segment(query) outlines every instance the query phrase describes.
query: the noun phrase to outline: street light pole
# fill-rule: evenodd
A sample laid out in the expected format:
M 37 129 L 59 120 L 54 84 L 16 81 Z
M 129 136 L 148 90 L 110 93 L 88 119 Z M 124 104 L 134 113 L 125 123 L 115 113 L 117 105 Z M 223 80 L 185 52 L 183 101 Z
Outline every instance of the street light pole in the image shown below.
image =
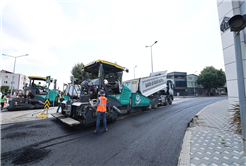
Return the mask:
M 241 45 L 240 36 L 240 32 L 234 32 L 234 39 L 235 57 L 236 61 L 237 77 L 239 101 L 240 110 L 241 118 L 242 133 L 244 149 L 244 156 L 246 156 L 246 127 L 245 129 L 246 123 L 246 107 L 245 92 L 243 68 L 242 60 Z
M 12 97 L 13 83 L 14 75 L 15 71 L 16 59 L 17 58 L 25 56 L 28 56 L 28 54 L 17 56 L 17 57 L 9 55 L 3 54 L 2 55 L 11 57 L 15 58 L 14 65 L 13 73 L 11 85 L 11 97 Z
M 138 66 L 135 66 L 134 69 L 134 80 L 135 78 L 135 68 Z
M 246 156 L 246 106 L 245 93 L 244 74 L 242 59 L 241 44 L 240 35 L 240 31 L 244 29 L 246 26 L 246 14 L 244 15 L 236 15 L 231 18 L 230 19 L 228 23 L 229 23 L 230 30 L 233 32 L 234 36 L 234 45 L 236 65 L 237 75 L 238 92 L 239 102 L 240 113 L 241 121 L 242 136 L 243 142 L 244 156 Z
M 145 46 L 147 47 L 151 47 L 151 60 L 152 72 L 153 74 L 153 64 L 152 51 L 152 46 L 158 42 L 156 40 L 155 43 L 154 43 L 150 46 Z

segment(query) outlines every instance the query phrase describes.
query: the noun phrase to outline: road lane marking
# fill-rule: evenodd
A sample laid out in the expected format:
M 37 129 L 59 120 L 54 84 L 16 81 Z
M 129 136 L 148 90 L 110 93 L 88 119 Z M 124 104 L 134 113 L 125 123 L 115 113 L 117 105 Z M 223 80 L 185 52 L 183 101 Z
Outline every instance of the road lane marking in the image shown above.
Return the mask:
M 22 110 L 19 114 L 13 117 L 6 119 L 1 122 L 3 122 L 10 119 L 20 116 L 23 112 Z

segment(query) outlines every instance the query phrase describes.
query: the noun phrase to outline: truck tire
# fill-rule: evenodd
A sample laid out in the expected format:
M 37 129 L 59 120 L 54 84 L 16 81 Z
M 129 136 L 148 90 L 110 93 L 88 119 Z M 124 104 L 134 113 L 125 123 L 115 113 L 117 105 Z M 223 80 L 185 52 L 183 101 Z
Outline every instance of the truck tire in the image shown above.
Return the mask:
M 172 105 L 172 99 L 171 96 L 168 102 L 169 105 Z
M 156 98 L 152 98 L 151 101 L 152 108 L 155 109 L 158 107 L 158 100 Z
M 169 102 L 168 104 L 168 100 L 166 96 L 165 99 L 164 106 L 168 106 Z

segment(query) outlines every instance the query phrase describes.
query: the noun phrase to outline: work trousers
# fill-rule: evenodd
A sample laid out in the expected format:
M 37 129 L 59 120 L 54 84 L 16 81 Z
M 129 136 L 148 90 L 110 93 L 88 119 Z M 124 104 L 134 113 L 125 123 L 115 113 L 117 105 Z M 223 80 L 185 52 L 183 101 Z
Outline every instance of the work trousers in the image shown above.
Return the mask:
M 61 103 L 58 103 L 58 105 L 57 114 L 59 111 L 60 106 L 61 108 Z
M 97 117 L 96 128 L 96 132 L 98 132 L 100 125 L 101 115 L 102 117 L 104 126 L 104 130 L 108 129 L 107 128 L 106 116 L 106 112 L 101 112 L 97 111 Z

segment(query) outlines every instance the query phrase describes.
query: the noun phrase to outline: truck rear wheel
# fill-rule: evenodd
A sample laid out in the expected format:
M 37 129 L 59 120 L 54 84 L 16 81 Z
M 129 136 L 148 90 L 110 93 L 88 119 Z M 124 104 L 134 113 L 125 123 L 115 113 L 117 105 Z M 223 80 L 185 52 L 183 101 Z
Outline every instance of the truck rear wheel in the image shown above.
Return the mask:
M 152 108 L 155 109 L 158 107 L 158 100 L 156 98 L 152 98 L 151 101 Z
M 164 107 L 165 106 L 167 106 L 169 104 L 168 101 L 167 97 L 165 97 Z
M 169 105 L 172 105 L 172 99 L 171 96 L 168 102 Z

